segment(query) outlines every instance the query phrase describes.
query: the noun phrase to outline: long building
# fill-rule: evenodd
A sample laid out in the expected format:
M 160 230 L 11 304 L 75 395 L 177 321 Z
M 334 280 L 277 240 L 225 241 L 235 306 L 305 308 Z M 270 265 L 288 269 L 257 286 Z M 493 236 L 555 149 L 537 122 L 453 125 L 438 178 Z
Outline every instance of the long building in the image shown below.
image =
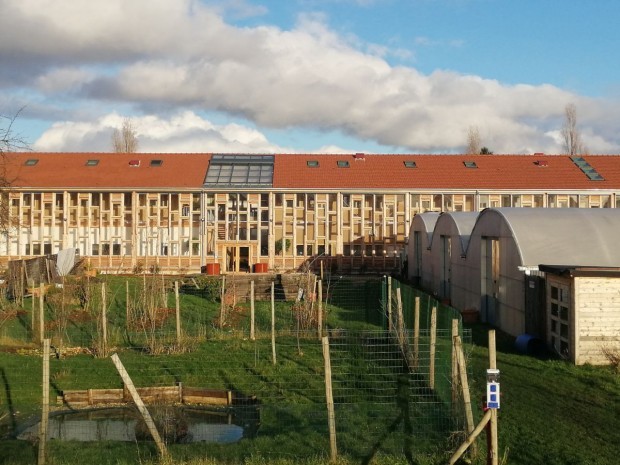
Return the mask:
M 10 188 L 3 191 L 2 201 L 8 208 L 8 228 L 0 244 L 0 266 L 6 266 L 7 261 L 55 253 L 65 248 L 77 248 L 95 267 L 105 272 L 127 272 L 154 267 L 166 272 L 197 272 L 208 268 L 225 272 L 264 270 L 284 271 L 321 263 L 339 272 L 401 272 L 407 236 L 415 214 L 430 211 L 479 211 L 487 207 L 594 208 L 620 208 L 620 155 L 571 156 L 561 155 L 459 155 L 277 154 L 273 155 L 152 153 L 49 153 L 23 152 L 4 154 L 2 164 Z

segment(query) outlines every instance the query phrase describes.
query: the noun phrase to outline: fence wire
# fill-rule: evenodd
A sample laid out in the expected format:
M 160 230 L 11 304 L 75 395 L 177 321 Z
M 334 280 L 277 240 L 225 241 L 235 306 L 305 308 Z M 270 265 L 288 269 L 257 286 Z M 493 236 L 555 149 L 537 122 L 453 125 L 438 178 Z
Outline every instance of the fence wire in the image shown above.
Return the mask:
M 238 317 L 221 328 L 216 320 L 221 310 L 220 299 L 180 293 L 180 302 L 195 305 L 194 315 L 207 330 L 193 333 L 191 341 L 176 346 L 174 325 L 155 334 L 165 342 L 157 352 L 148 343 L 148 332 L 143 341 L 119 328 L 118 343 L 109 345 L 107 354 L 92 350 L 92 340 L 100 333 L 96 321 L 68 321 L 63 346 L 53 345 L 50 363 L 50 421 L 48 431 L 48 458 L 62 458 L 63 463 L 140 463 L 158 453 L 146 426 L 109 355 L 115 351 L 145 402 L 172 457 L 209 457 L 238 463 L 248 456 L 291 457 L 328 456 L 330 451 L 325 388 L 325 365 L 317 327 L 299 318 L 300 302 L 278 302 L 274 347 L 271 338 L 271 302 L 256 302 L 256 339 L 250 339 L 247 302 L 239 302 Z M 326 321 L 323 334 L 329 336 L 338 448 L 339 454 L 366 461 L 378 454 L 428 456 L 449 448 L 455 436 L 462 437 L 464 428 L 461 401 L 452 394 L 452 334 L 446 326 L 455 314 L 443 315 L 444 309 L 438 309 L 438 329 L 435 335 L 433 385 L 430 380 L 431 334 L 426 317 L 421 318 L 416 365 L 411 364 L 398 333 L 381 328 L 386 324 L 386 279 L 342 279 L 325 283 L 322 306 Z M 0 463 L 35 463 L 42 395 L 42 356 L 37 344 L 19 344 L 14 337 L 0 354 Z M 111 305 L 109 323 L 125 326 L 123 300 Z M 405 337 L 411 348 L 415 337 L 411 324 L 406 326 Z M 459 331 L 465 343 L 471 342 L 470 332 Z M 317 302 L 307 297 L 312 313 Z M 29 317 L 26 313 L 22 327 L 28 328 Z M 80 339 L 91 344 L 68 344 Z M 122 285 L 113 300 L 126 291 Z M 413 294 L 402 300 L 415 301 Z M 401 297 L 409 291 L 401 286 Z M 49 327 L 44 335 L 55 334 Z M 185 319 L 183 328 L 192 328 Z

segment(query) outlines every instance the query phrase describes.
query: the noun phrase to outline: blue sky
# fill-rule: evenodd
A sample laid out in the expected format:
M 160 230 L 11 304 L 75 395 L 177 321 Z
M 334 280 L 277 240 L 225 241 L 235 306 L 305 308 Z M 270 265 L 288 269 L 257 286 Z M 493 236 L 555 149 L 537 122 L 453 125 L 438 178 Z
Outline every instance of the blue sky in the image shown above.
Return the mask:
M 38 151 L 109 151 L 111 131 L 129 117 L 137 131 L 141 151 L 244 152 L 294 152 L 457 153 L 464 150 L 469 127 L 478 128 L 483 143 L 496 153 L 562 152 L 561 128 L 566 104 L 576 105 L 582 138 L 589 153 L 619 153 L 620 137 L 616 127 L 620 117 L 620 66 L 615 58 L 620 47 L 617 19 L 620 15 L 620 2 L 613 0 L 582 1 L 578 0 L 287 0 L 0 0 L 0 114 L 9 115 L 24 107 L 14 127 Z

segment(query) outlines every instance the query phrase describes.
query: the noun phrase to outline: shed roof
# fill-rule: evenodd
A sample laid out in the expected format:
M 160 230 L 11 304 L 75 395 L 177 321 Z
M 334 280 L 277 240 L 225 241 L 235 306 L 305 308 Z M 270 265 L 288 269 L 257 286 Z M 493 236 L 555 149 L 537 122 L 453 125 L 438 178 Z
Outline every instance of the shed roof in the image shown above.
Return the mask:
M 580 267 L 620 267 L 620 247 L 619 243 L 620 221 L 620 209 L 567 208 L 559 209 L 548 208 L 544 209 L 528 208 L 492 208 L 481 211 L 479 219 L 489 215 L 497 216 L 506 222 L 511 231 L 518 248 L 523 266 L 537 266 L 543 264 L 553 266 Z
M 478 217 L 478 212 L 443 212 L 439 217 L 436 224 L 434 225 L 433 238 L 433 242 L 436 238 L 434 233 L 437 229 L 439 222 L 449 221 L 453 222 L 456 230 L 457 230 L 461 246 L 461 252 L 463 255 L 466 251 L 471 237 L 471 233 Z
M 427 235 L 427 242 L 430 246 L 432 240 L 433 232 L 437 221 L 441 213 L 435 212 L 426 212 L 424 213 L 419 213 L 414 216 L 412 223 L 411 230 L 416 230 L 418 224 L 422 224 Z

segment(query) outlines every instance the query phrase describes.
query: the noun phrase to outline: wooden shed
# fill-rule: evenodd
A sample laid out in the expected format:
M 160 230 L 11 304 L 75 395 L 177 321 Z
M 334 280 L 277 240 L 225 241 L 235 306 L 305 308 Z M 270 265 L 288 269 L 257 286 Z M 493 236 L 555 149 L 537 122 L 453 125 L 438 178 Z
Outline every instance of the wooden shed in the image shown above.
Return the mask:
M 587 363 L 594 364 L 606 364 L 610 362 L 606 353 L 620 354 L 620 268 L 567 267 L 541 265 L 540 270 L 546 273 L 546 306 L 547 326 L 546 343 L 564 357 L 579 365 Z

